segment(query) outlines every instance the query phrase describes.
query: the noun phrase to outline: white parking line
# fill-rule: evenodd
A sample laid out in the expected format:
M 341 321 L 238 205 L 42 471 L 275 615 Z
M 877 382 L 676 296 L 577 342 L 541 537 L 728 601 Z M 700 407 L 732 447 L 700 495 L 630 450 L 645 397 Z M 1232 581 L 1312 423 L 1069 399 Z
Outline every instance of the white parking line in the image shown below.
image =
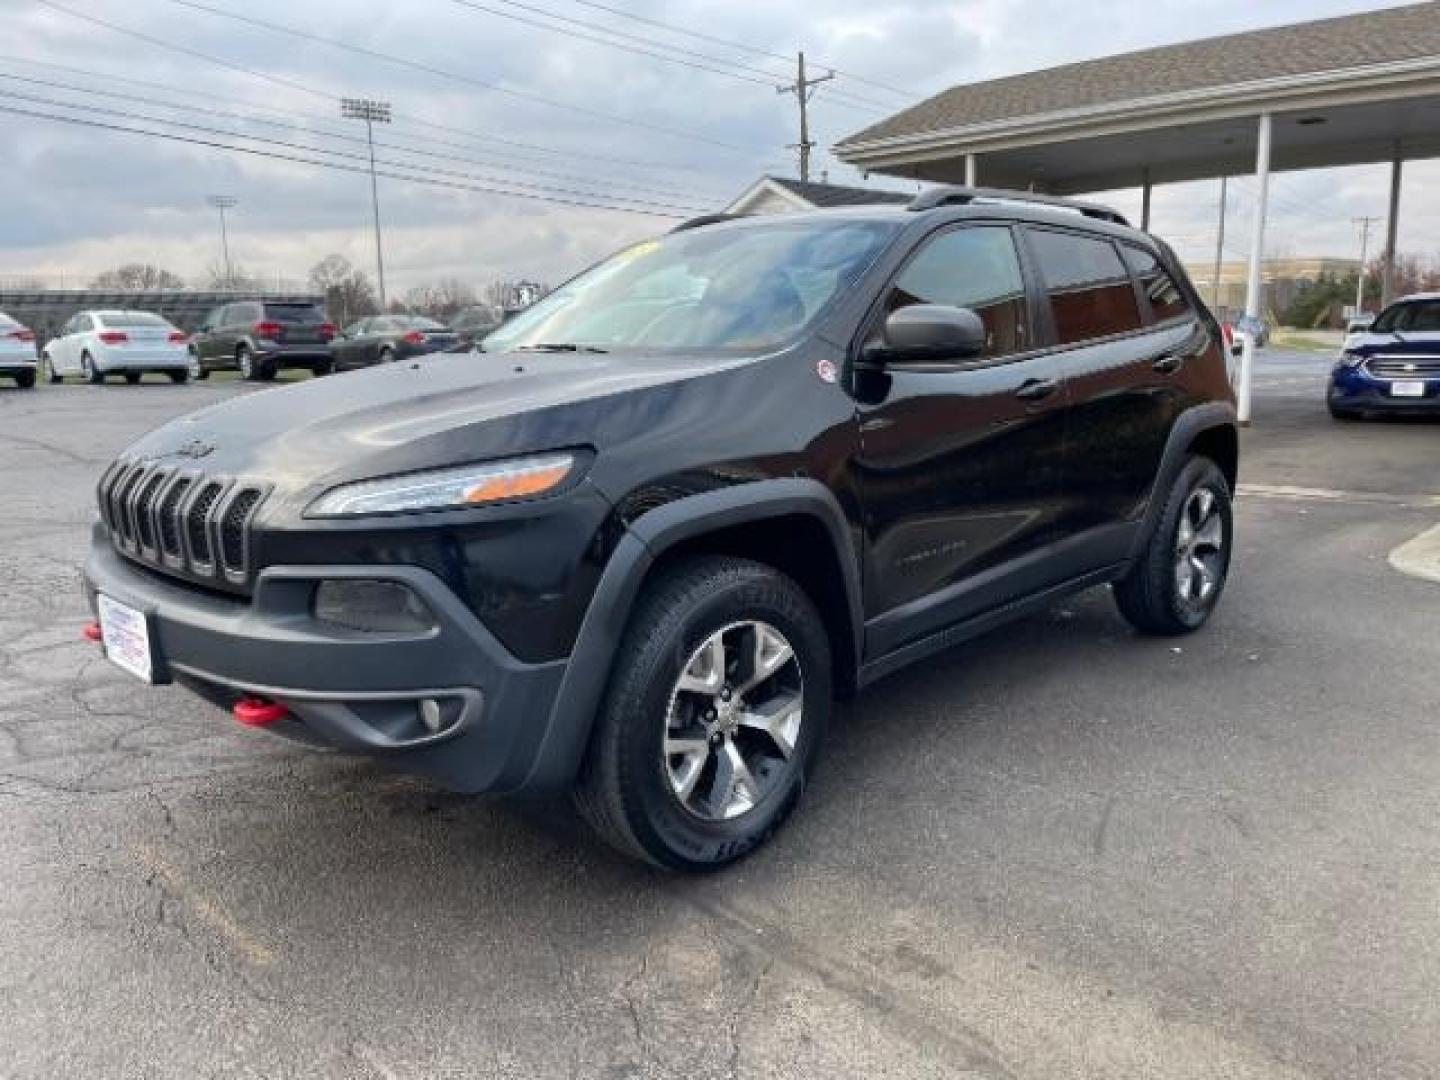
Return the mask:
M 1429 529 L 1396 548 L 1389 554 L 1389 562 L 1395 569 L 1410 576 L 1440 583 L 1440 524 Z
M 1427 494 L 1399 495 L 1390 493 L 1353 491 L 1295 486 L 1241 483 L 1237 489 L 1237 495 L 1242 496 L 1280 499 L 1292 501 L 1313 501 L 1358 504 L 1373 504 L 1409 507 L 1429 507 L 1440 506 L 1440 495 Z

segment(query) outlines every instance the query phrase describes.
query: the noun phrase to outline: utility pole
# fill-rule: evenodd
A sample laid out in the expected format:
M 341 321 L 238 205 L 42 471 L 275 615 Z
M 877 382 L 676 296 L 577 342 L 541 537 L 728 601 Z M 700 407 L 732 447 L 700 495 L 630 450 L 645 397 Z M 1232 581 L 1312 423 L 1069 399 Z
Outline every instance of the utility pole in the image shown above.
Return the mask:
M 1371 226 L 1379 221 L 1380 217 L 1372 216 L 1362 216 L 1351 220 L 1361 228 L 1361 245 L 1356 300 L 1356 316 L 1362 314 L 1364 309 L 1364 291 L 1366 275 L 1366 260 L 1368 252 L 1368 238 Z
M 788 147 L 799 151 L 799 177 L 802 182 L 809 182 L 810 154 L 815 145 L 810 137 L 808 117 L 808 105 L 819 84 L 833 79 L 836 75 L 833 71 L 815 78 L 807 78 L 805 56 L 802 50 L 798 55 L 797 81 L 793 84 L 777 88 L 778 94 L 795 94 L 799 108 L 799 142 Z
M 234 274 L 228 247 L 228 236 L 226 222 L 226 210 L 232 208 L 238 204 L 238 199 L 234 196 L 222 194 L 207 195 L 207 203 L 219 211 L 222 241 L 223 263 L 225 271 L 225 284 L 228 289 L 234 286 Z
M 1219 207 L 1219 215 L 1214 269 L 1212 306 L 1218 312 L 1220 308 L 1221 292 L 1221 279 L 1227 208 L 1227 196 L 1228 176 L 1222 174 L 1221 181 Z
M 373 137 L 373 123 L 387 123 L 391 121 L 391 103 L 366 99 L 344 98 L 341 103 L 342 117 L 363 120 L 366 124 L 372 194 L 379 302 L 382 313 L 387 309 L 377 180 L 376 176 Z

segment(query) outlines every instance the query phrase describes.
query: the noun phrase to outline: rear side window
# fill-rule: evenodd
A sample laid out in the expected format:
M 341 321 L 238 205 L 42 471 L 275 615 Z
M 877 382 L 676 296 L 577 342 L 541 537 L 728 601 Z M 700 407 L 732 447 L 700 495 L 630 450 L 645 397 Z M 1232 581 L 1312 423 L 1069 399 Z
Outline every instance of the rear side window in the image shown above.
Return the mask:
M 1156 322 L 1160 322 L 1192 314 L 1189 303 L 1173 278 L 1164 268 L 1152 253 L 1125 244 L 1122 248 L 1126 261 L 1140 283 L 1142 290 L 1148 298 Z
M 1431 332 L 1440 331 L 1440 299 L 1426 299 L 1400 302 L 1382 312 L 1374 321 L 1370 329 L 1377 332 L 1409 331 L 1416 332 Z
M 318 306 L 307 304 L 281 304 L 271 303 L 264 306 L 265 317 L 270 320 L 284 324 L 316 324 L 325 322 L 324 314 Z
M 109 327 L 126 328 L 163 327 L 170 325 L 166 320 L 157 315 L 141 312 L 106 312 L 102 317 L 104 324 Z
M 1008 226 L 977 226 L 954 229 L 929 240 L 901 273 L 886 300 L 885 313 L 916 304 L 935 304 L 969 308 L 982 318 L 986 331 L 985 358 L 991 359 L 1026 351 L 1028 345 L 1028 315 L 1025 288 L 1013 236 Z
M 1142 326 L 1140 310 L 1129 274 L 1111 242 L 1102 238 L 1030 228 L 1028 235 L 1051 303 L 1058 345 L 1067 345 L 1132 331 Z

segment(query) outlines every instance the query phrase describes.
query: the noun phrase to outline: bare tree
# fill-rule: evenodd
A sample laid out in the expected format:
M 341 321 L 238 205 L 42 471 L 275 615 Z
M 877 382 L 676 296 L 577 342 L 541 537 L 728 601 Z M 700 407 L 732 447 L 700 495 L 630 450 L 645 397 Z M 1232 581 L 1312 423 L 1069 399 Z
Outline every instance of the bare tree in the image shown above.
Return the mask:
M 309 286 L 324 295 L 327 310 L 332 320 L 343 326 L 355 320 L 378 312 L 378 304 L 375 290 L 368 276 L 339 254 L 330 254 L 313 266 L 309 273 Z
M 130 263 L 102 272 L 91 283 L 90 288 L 126 291 L 147 291 L 163 289 L 181 289 L 186 283 L 176 274 L 148 263 Z
M 219 262 L 213 262 L 207 266 L 206 277 L 208 287 L 213 290 L 254 292 L 259 290 L 261 285 L 259 277 L 251 273 L 239 264 L 226 265 Z
M 479 298 L 471 286 L 457 278 L 447 278 L 436 282 L 419 285 L 407 291 L 404 300 L 409 310 L 443 322 L 453 318 L 458 312 L 477 303 Z

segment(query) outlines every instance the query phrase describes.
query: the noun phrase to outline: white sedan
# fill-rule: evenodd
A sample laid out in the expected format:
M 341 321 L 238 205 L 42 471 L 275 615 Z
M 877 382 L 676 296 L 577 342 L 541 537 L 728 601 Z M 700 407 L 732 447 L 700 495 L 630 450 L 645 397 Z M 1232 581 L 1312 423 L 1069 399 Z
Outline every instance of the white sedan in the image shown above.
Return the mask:
M 36 354 L 34 333 L 4 312 L 0 312 L 0 377 L 10 377 L 22 388 L 30 388 L 34 386 L 36 375 Z
M 78 375 L 94 384 L 103 383 L 106 374 L 122 374 L 130 384 L 138 383 L 145 372 L 164 372 L 175 383 L 184 383 L 190 375 L 186 335 L 162 317 L 148 312 L 115 310 L 77 312 L 61 329 L 58 336 L 45 346 L 41 357 L 51 382 L 59 382 L 65 375 Z

